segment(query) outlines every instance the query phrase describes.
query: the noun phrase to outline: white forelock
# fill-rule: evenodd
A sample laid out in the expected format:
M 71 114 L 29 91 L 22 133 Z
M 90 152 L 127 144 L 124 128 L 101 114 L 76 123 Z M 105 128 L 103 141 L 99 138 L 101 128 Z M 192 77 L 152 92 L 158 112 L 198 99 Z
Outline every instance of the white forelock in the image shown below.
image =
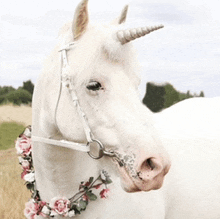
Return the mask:
M 139 72 L 140 68 L 137 59 L 135 50 L 133 47 L 132 42 L 124 45 L 120 45 L 122 44 L 116 40 L 116 33 L 123 25 L 118 26 L 110 25 L 103 25 L 97 24 L 95 25 L 89 24 L 86 31 L 82 37 L 76 43 L 76 48 L 75 48 L 77 56 L 75 60 L 78 62 L 80 60 L 82 66 L 84 66 L 84 60 L 88 66 L 89 61 L 93 66 L 98 57 L 104 56 L 102 57 L 109 60 L 108 61 L 121 65 L 126 73 L 131 79 L 137 88 L 141 80 L 140 79 Z M 72 24 L 71 22 L 67 22 L 60 30 L 59 35 L 59 42 L 58 47 L 61 47 L 73 41 Z

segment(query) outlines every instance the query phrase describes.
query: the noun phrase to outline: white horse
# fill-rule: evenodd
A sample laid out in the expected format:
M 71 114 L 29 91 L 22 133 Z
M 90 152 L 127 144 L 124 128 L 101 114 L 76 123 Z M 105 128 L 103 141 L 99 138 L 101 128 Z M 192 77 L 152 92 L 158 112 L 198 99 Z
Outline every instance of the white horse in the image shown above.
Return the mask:
M 111 176 L 113 183 L 109 185 L 110 190 L 109 197 L 105 200 L 99 200 L 90 203 L 85 211 L 74 217 L 84 219 L 92 218 L 99 219 L 131 219 L 135 218 L 158 219 L 193 219 L 197 218 L 201 219 L 220 218 L 220 159 L 219 124 L 220 100 L 200 98 L 182 102 L 158 114 L 153 114 L 139 101 L 138 88 L 139 83 L 138 68 L 133 49 L 130 41 L 162 27 L 141 28 L 124 31 L 120 31 L 120 25 L 126 20 L 127 8 L 126 6 L 120 16 L 110 25 L 93 26 L 88 21 L 87 0 L 83 0 L 76 9 L 73 25 L 68 23 L 62 30 L 59 43 L 46 62 L 44 71 L 40 76 L 35 88 L 33 102 L 33 136 L 41 138 L 65 139 L 72 142 L 86 143 L 91 136 L 86 131 L 90 127 L 92 134 L 92 138 L 98 139 L 104 145 L 106 151 L 113 151 L 120 158 L 123 163 L 110 156 L 105 156 L 97 160 L 93 159 L 86 153 L 53 145 L 49 143 L 34 141 L 33 156 L 36 184 L 42 200 L 48 202 L 55 197 L 72 197 L 78 190 L 79 183 L 87 179 L 91 176 L 97 176 L 102 168 L 107 170 Z M 68 45 L 74 40 L 75 45 Z M 54 218 L 62 218 L 60 215 Z

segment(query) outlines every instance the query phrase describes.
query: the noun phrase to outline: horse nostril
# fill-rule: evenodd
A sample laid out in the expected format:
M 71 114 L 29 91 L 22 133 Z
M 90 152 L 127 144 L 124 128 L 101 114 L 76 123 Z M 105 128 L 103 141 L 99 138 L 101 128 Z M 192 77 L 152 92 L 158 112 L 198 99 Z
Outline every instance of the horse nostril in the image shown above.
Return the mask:
M 153 171 L 151 170 L 154 170 L 155 166 L 156 167 L 152 159 L 153 158 L 149 158 L 146 160 L 144 166 L 145 164 L 145 169 L 149 170 Z
M 153 189 L 157 189 L 161 188 L 165 176 L 169 170 L 170 166 L 168 162 L 164 162 L 164 158 L 161 157 L 157 155 L 149 156 L 148 154 L 148 157 L 140 157 L 143 159 L 140 159 L 138 164 L 136 166 L 136 171 L 135 182 L 140 188 L 140 190 L 149 191 Z
M 149 179 L 149 177 L 156 168 L 156 165 L 154 161 L 153 160 L 154 158 L 152 157 L 147 159 L 142 163 L 140 171 L 137 172 L 137 176 L 142 180 Z

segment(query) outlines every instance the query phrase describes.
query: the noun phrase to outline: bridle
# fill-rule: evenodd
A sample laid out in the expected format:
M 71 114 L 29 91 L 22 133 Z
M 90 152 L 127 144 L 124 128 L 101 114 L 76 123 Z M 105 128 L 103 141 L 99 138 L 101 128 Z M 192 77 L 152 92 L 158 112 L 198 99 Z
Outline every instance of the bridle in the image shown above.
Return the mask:
M 87 152 L 90 157 L 94 159 L 99 159 L 103 157 L 103 156 L 116 157 L 116 154 L 112 151 L 106 151 L 105 147 L 102 143 L 102 142 L 94 138 L 94 136 L 89 126 L 87 118 L 85 114 L 80 106 L 78 98 L 74 87 L 72 83 L 71 82 L 71 78 L 69 72 L 70 72 L 70 68 L 67 57 L 67 51 L 76 43 L 72 42 L 65 46 L 60 50 L 59 51 L 61 54 L 61 64 L 60 85 L 60 89 L 57 102 L 56 104 L 55 113 L 55 124 L 59 132 L 59 128 L 57 124 L 57 116 L 56 116 L 60 98 L 62 90 L 62 86 L 66 87 L 68 89 L 75 107 L 76 107 L 77 112 L 81 120 L 84 131 L 86 136 L 87 142 L 87 144 L 86 144 L 75 142 L 64 140 L 56 140 L 51 137 L 50 138 L 46 138 L 32 135 L 32 141 L 36 142 L 40 142 L 48 144 L 50 144 L 75 150 L 85 152 Z M 99 148 L 99 153 L 97 156 L 92 154 L 90 149 L 92 144 L 96 144 Z

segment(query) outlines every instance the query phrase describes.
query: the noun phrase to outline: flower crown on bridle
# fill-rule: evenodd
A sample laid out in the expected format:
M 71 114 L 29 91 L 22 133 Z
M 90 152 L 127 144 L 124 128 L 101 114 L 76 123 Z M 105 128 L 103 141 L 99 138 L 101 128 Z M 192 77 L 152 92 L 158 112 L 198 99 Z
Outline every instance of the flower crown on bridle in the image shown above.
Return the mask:
M 105 170 L 102 170 L 97 178 L 90 177 L 88 181 L 84 181 L 80 183 L 79 187 L 79 191 L 73 196 L 69 199 L 65 197 L 55 197 L 51 199 L 49 203 L 42 201 L 40 197 L 39 192 L 36 188 L 35 173 L 33 165 L 32 154 L 31 128 L 31 126 L 28 126 L 25 130 L 17 139 L 15 143 L 15 147 L 19 156 L 19 162 L 22 167 L 23 171 L 21 174 L 21 178 L 26 181 L 26 186 L 30 191 L 32 193 L 31 198 L 25 205 L 24 213 L 27 219 L 35 219 L 39 215 L 49 218 L 58 215 L 66 217 L 73 217 L 78 214 L 81 214 L 81 212 L 86 210 L 86 208 L 90 201 L 95 201 L 98 197 L 93 191 L 100 189 L 99 196 L 102 198 L 106 198 L 109 191 L 107 184 L 113 183 L 108 174 Z

